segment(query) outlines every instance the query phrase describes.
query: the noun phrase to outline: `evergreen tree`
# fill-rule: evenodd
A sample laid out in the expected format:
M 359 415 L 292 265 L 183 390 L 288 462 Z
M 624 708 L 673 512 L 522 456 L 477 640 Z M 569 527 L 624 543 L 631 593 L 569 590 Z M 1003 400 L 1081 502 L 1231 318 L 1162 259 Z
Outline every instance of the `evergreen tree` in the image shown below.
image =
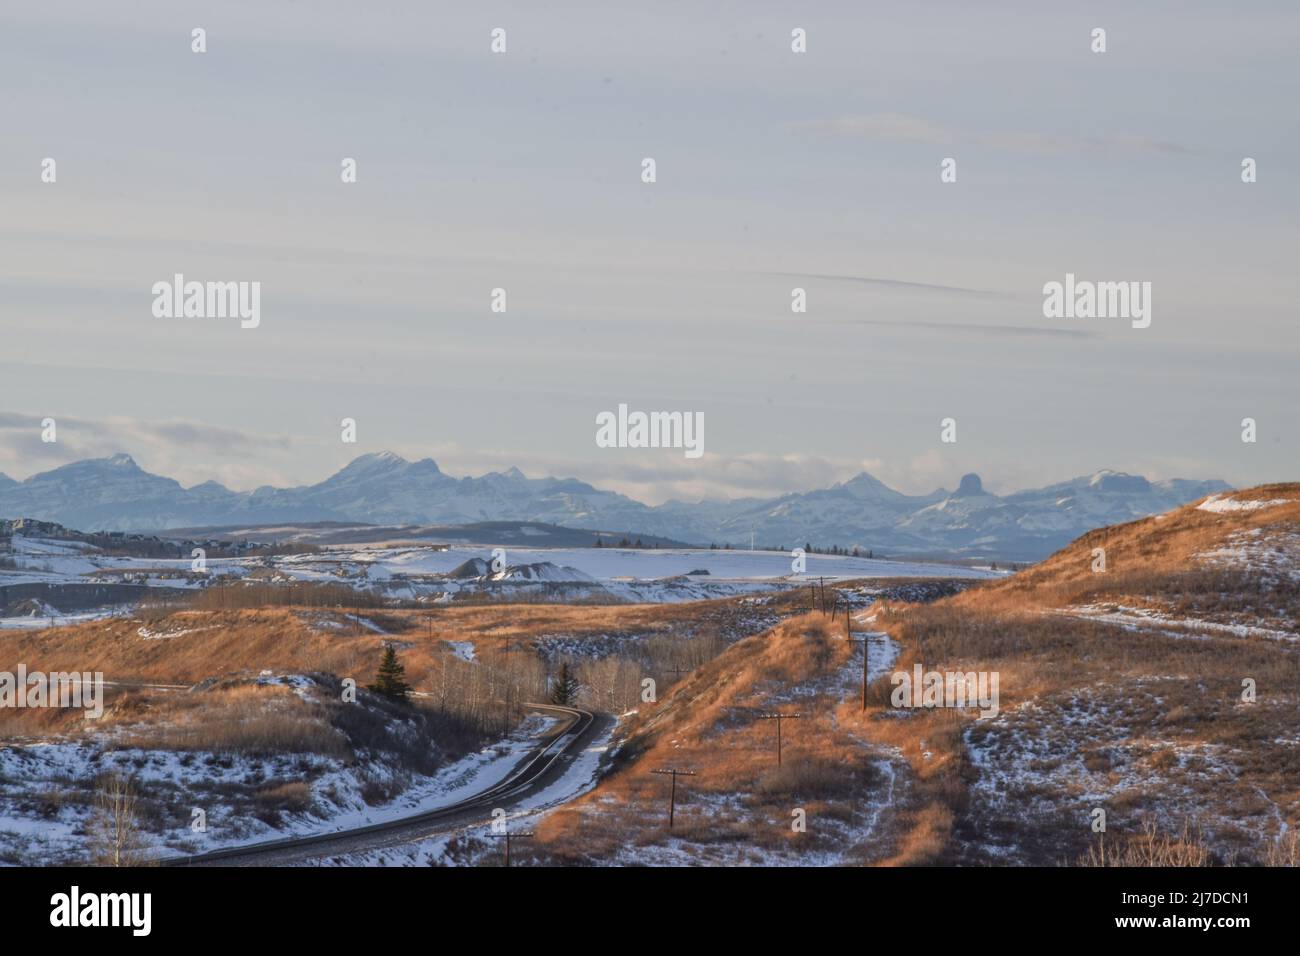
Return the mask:
M 400 702 L 407 702 L 411 688 L 405 680 L 405 672 L 404 667 L 397 658 L 396 652 L 392 644 L 388 644 L 385 648 L 383 657 L 379 666 L 375 683 L 367 686 L 370 691 Z
M 570 706 L 575 702 L 579 688 L 579 684 L 570 669 L 567 661 L 562 661 L 557 675 L 552 683 L 551 696 L 552 703 L 561 706 Z

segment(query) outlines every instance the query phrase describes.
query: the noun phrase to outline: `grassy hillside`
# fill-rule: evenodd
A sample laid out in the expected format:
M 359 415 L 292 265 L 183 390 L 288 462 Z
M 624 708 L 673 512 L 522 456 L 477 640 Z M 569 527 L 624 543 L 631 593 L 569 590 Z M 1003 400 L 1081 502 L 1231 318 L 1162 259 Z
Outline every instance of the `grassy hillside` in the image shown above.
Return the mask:
M 882 612 L 879 621 L 904 644 L 903 662 L 939 669 L 998 671 L 1001 678 L 1001 714 L 987 721 L 933 710 L 906 721 L 951 762 L 953 785 L 935 801 L 935 818 L 952 817 L 935 861 L 976 863 L 1195 860 L 1212 863 L 1262 863 L 1296 859 L 1295 827 L 1300 820 L 1300 659 L 1297 646 L 1297 580 L 1300 576 L 1300 485 L 1274 485 L 1236 493 L 1159 516 L 1090 533 L 1033 569 L 928 606 L 895 606 Z M 1106 811 L 1106 832 L 1093 832 L 1094 810 Z
M 890 747 L 873 744 L 863 732 L 872 715 L 861 713 L 859 687 L 862 647 L 846 642 L 844 625 L 820 614 L 805 614 L 739 642 L 690 675 L 657 702 L 643 704 L 632 719 L 614 771 L 593 793 L 546 819 L 532 852 L 565 862 L 672 863 L 862 863 L 883 859 L 893 846 L 893 814 L 905 788 L 894 768 L 902 762 Z M 653 771 L 669 767 L 696 772 L 678 779 L 678 805 L 672 830 L 667 827 L 671 780 Z M 800 714 L 781 723 L 782 751 L 778 765 L 776 722 L 763 714 Z M 800 815 L 806 828 L 795 827 Z
M 1300 485 L 1280 485 L 1234 493 L 1164 515 L 1090 533 L 1033 569 L 926 604 L 886 598 L 855 618 L 855 631 L 883 630 L 897 642 L 898 656 L 870 683 L 866 713 L 859 711 L 856 684 L 862 653 L 844 640 L 844 621 L 808 613 L 735 645 L 635 716 L 615 773 L 584 799 L 551 816 L 539 830 L 536 858 L 602 862 L 750 863 L 762 861 L 897 864 L 1295 864 L 1300 820 L 1300 659 L 1295 641 L 1300 550 Z M 890 674 L 914 668 L 995 674 L 999 677 L 998 714 L 981 720 L 974 709 L 895 707 Z M 666 828 L 668 779 L 651 771 L 667 767 L 693 769 L 698 775 L 680 779 L 677 825 Z M 804 717 L 787 723 L 783 766 L 775 765 L 775 727 L 761 713 L 798 710 Z M 791 830 L 792 811 L 807 811 L 807 833 Z

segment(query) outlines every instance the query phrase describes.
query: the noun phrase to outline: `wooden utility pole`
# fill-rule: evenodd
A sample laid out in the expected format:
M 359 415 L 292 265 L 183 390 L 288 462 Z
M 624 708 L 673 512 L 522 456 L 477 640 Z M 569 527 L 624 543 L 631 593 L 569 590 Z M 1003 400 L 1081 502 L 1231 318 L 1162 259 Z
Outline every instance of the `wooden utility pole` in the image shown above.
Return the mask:
M 655 769 L 651 773 L 671 775 L 670 802 L 670 809 L 668 821 L 669 830 L 673 828 L 675 813 L 675 799 L 676 779 L 678 775 L 689 776 L 697 776 L 696 772 L 674 768 Z
M 507 868 L 511 866 L 511 842 L 512 838 L 530 838 L 535 836 L 535 832 L 531 831 L 521 831 L 512 833 L 508 830 L 502 833 L 494 833 L 489 835 L 495 838 L 503 838 L 505 842 L 504 865 Z
M 776 713 L 768 713 L 760 715 L 759 719 L 774 719 L 777 723 L 777 745 L 778 767 L 782 762 L 782 731 L 781 722 L 785 719 L 799 719 L 803 716 L 799 713 L 788 714 Z

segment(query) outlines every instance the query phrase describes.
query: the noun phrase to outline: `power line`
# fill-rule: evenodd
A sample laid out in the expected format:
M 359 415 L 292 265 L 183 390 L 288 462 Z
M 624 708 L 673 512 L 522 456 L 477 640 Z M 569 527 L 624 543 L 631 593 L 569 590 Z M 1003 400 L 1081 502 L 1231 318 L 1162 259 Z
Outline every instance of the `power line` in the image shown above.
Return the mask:
M 492 833 L 488 835 L 493 838 L 504 838 L 505 842 L 504 865 L 507 868 L 511 866 L 511 842 L 512 838 L 530 838 L 536 835 L 534 831 L 519 831 L 512 834 L 508 829 L 501 833 Z
M 768 713 L 759 715 L 759 719 L 773 719 L 777 721 L 777 746 L 778 766 L 780 766 L 782 761 L 782 721 L 788 719 L 799 719 L 803 716 L 799 713 L 785 714 L 779 713 Z
M 687 776 L 697 776 L 696 772 L 674 768 L 654 769 L 651 773 L 671 775 L 672 780 L 670 791 L 670 808 L 668 821 L 669 829 L 673 827 L 675 811 L 675 802 L 676 780 L 678 775 Z

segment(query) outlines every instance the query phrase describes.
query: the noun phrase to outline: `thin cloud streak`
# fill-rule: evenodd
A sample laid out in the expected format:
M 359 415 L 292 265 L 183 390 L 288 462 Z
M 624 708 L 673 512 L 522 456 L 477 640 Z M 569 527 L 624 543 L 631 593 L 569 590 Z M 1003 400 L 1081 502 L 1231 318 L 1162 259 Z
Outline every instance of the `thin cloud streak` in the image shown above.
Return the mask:
M 1024 336 L 1039 337 L 1043 336 L 1094 339 L 1102 338 L 1100 333 L 1085 330 L 1048 328 L 1024 326 L 975 324 L 969 323 L 948 323 L 922 320 L 916 321 L 862 320 L 849 320 L 849 324 L 855 324 L 911 328 L 921 328 L 946 332 L 955 332 L 979 335 L 1017 337 Z
M 916 116 L 893 113 L 880 113 L 860 116 L 849 116 L 801 123 L 801 127 L 837 135 L 858 136 L 897 142 L 916 142 L 937 145 L 976 145 L 1015 152 L 1049 153 L 1108 152 L 1136 152 L 1193 155 L 1199 151 L 1180 144 L 1136 135 L 1120 135 L 1100 137 L 1085 137 L 1028 131 L 993 132 L 983 133 L 941 125 Z
M 1005 293 L 938 284 L 874 277 L 794 272 L 768 272 L 759 274 L 780 277 L 850 282 L 883 286 L 891 288 L 927 292 L 947 293 L 968 295 L 983 298 L 1010 298 Z

